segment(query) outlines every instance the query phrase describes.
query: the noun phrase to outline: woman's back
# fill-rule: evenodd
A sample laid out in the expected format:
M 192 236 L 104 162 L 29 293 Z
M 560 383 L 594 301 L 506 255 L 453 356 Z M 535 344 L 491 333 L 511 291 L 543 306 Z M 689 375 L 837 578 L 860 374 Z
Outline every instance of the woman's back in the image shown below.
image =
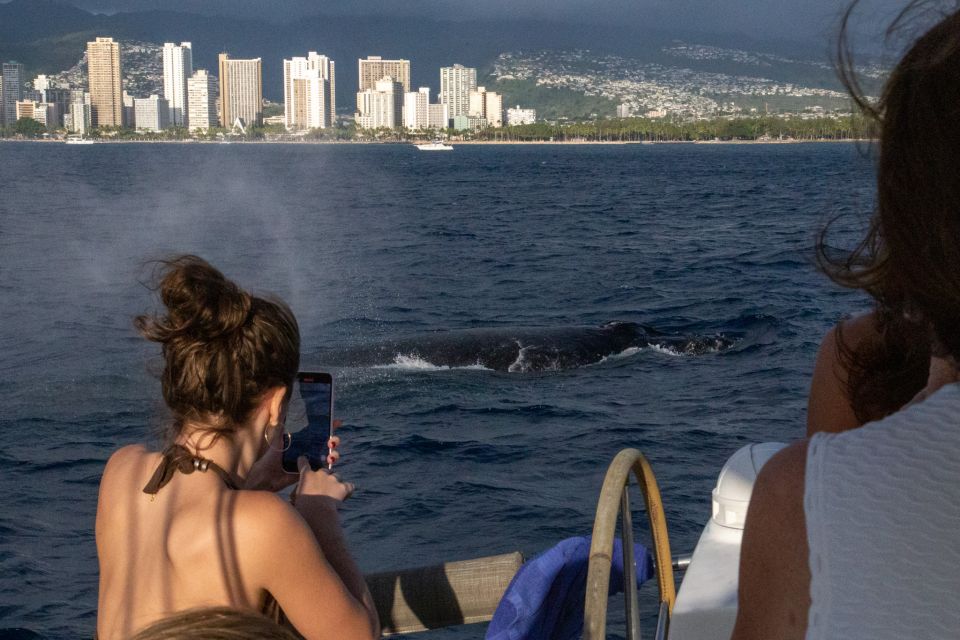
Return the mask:
M 97 629 L 101 640 L 129 637 L 142 627 L 184 610 L 222 606 L 243 610 L 261 610 L 271 598 L 301 635 L 311 640 L 332 638 L 366 640 L 379 634 L 376 612 L 363 577 L 351 556 L 338 520 L 337 507 L 354 489 L 323 470 L 312 470 L 305 456 L 298 459 L 299 474 L 287 474 L 282 465 L 283 425 L 299 360 L 299 330 L 292 312 L 281 302 L 250 295 L 197 256 L 182 256 L 160 264 L 157 287 L 165 312 L 137 317 L 134 324 L 143 336 L 161 345 L 164 363 L 160 387 L 172 418 L 164 454 L 151 453 L 141 446 L 125 447 L 111 457 L 101 482 L 96 527 L 100 574 Z M 296 483 L 295 508 L 273 493 Z
M 197 607 L 220 605 L 246 609 L 260 609 L 263 605 L 264 591 L 252 582 L 249 567 L 245 567 L 244 528 L 239 525 L 246 513 L 247 492 L 231 490 L 216 473 L 174 473 L 167 485 L 152 496 L 142 491 L 161 461 L 161 456 L 136 445 L 119 450 L 110 460 L 102 482 L 98 518 L 98 545 L 102 559 L 100 595 L 101 620 L 113 620 L 113 628 L 100 628 L 100 638 L 125 637 L 145 624 L 174 612 Z
M 807 639 L 835 637 L 872 639 L 918 637 L 954 638 L 960 626 L 960 548 L 960 505 L 946 490 L 960 479 L 960 384 L 947 385 L 922 402 L 885 419 L 838 435 L 815 434 L 808 445 L 805 481 L 804 507 L 810 556 L 811 596 Z

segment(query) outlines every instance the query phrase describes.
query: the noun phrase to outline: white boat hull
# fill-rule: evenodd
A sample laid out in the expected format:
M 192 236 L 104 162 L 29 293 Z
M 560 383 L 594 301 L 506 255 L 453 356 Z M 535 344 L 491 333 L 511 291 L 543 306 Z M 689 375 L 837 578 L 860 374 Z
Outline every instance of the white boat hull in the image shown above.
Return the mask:
M 749 444 L 731 456 L 721 472 L 713 497 L 713 515 L 704 529 L 683 577 L 671 618 L 669 640 L 711 640 L 730 637 L 736 617 L 740 551 L 744 519 L 755 479 L 764 463 L 785 445 L 781 443 Z

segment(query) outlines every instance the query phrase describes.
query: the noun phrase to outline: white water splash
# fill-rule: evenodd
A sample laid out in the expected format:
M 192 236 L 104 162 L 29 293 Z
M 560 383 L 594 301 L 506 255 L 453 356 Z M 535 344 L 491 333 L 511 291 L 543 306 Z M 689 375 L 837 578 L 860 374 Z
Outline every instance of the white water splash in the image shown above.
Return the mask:
M 507 370 L 509 373 L 526 372 L 529 370 L 529 364 L 525 359 L 526 352 L 531 347 L 524 347 L 519 341 L 515 341 L 519 349 L 517 357 L 513 363 L 509 365 Z
M 664 345 L 650 344 L 648 348 L 653 351 L 666 355 L 674 357 L 682 357 L 688 355 L 686 352 L 677 350 Z
M 438 371 L 461 370 L 472 370 L 493 371 L 479 363 L 471 365 L 454 367 L 448 366 L 436 365 L 426 360 L 415 354 L 397 354 L 391 364 L 373 366 L 376 369 L 389 369 L 413 371 Z
M 603 364 L 609 361 L 615 361 L 631 357 L 643 351 L 644 347 L 630 347 L 616 354 L 611 354 L 602 358 L 594 364 L 599 365 Z

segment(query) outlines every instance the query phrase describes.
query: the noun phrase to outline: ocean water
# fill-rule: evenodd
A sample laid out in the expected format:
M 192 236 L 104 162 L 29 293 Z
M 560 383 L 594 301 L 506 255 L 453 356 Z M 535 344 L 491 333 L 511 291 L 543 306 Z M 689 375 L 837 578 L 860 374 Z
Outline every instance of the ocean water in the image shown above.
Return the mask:
M 530 556 L 571 535 L 589 535 L 604 468 L 619 449 L 638 446 L 652 462 L 663 494 L 674 553 L 690 552 L 710 513 L 710 491 L 724 459 L 748 442 L 797 439 L 804 431 L 805 401 L 815 350 L 822 333 L 843 314 L 866 308 L 862 295 L 840 290 L 815 271 L 812 260 L 816 232 L 830 217 L 840 216 L 835 244 L 851 243 L 862 228 L 873 199 L 873 167 L 852 144 L 749 145 L 463 146 L 444 154 L 421 153 L 409 146 L 128 144 L 79 146 L 3 142 L 0 146 L 0 503 L 0 627 L 9 638 L 21 627 L 46 638 L 90 637 L 95 627 L 97 571 L 93 529 L 99 476 L 110 452 L 127 443 L 151 441 L 166 418 L 155 374 L 158 350 L 135 335 L 130 319 L 157 304 L 143 282 L 145 260 L 182 252 L 198 253 L 248 288 L 279 295 L 291 304 L 302 326 L 304 367 L 324 367 L 323 353 L 402 338 L 473 335 L 548 332 L 560 327 L 594 327 L 613 321 L 644 323 L 670 336 L 721 338 L 725 347 L 690 356 L 668 347 L 635 346 L 581 365 L 495 371 L 479 366 L 450 367 L 413 353 L 396 353 L 378 365 L 336 366 L 337 414 L 345 421 L 342 474 L 359 486 L 342 517 L 362 569 L 376 571 L 519 550 Z M 440 634 L 477 638 L 482 625 Z

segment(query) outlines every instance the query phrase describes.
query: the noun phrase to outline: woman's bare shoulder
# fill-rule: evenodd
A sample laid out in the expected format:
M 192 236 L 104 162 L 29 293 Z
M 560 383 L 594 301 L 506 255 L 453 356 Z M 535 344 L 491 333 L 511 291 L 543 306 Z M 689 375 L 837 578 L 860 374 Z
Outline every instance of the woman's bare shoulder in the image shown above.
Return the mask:
M 154 460 L 159 461 L 160 454 L 149 450 L 144 444 L 134 444 L 125 446 L 114 452 L 107 461 L 101 481 L 101 486 L 108 485 L 143 469 L 146 464 Z
M 808 400 L 807 425 L 807 437 L 819 431 L 836 432 L 858 427 L 862 422 L 856 417 L 847 394 L 848 371 L 841 357 L 841 352 L 853 352 L 864 342 L 879 337 L 878 317 L 875 310 L 845 319 L 829 329 L 822 340 L 817 352 Z
M 873 340 L 880 337 L 880 328 L 878 315 L 875 310 L 845 318 L 829 329 L 825 335 L 818 350 L 818 359 L 823 356 L 833 363 L 838 363 L 838 348 L 849 350 L 855 350 L 866 341 Z
M 852 316 L 844 319 L 839 324 L 842 328 L 844 346 L 851 348 L 855 348 L 865 340 L 878 338 L 880 334 L 880 324 L 879 317 L 876 310 Z
M 732 640 L 759 640 L 767 638 L 798 639 L 804 635 L 809 604 L 809 572 L 803 500 L 807 444 L 805 440 L 793 444 L 777 454 L 761 469 L 751 496 L 741 550 L 737 621 Z
M 290 504 L 280 495 L 267 491 L 243 490 L 235 492 L 234 515 L 238 531 L 253 544 L 275 543 L 277 534 L 288 535 L 295 528 L 306 527 L 302 518 Z

